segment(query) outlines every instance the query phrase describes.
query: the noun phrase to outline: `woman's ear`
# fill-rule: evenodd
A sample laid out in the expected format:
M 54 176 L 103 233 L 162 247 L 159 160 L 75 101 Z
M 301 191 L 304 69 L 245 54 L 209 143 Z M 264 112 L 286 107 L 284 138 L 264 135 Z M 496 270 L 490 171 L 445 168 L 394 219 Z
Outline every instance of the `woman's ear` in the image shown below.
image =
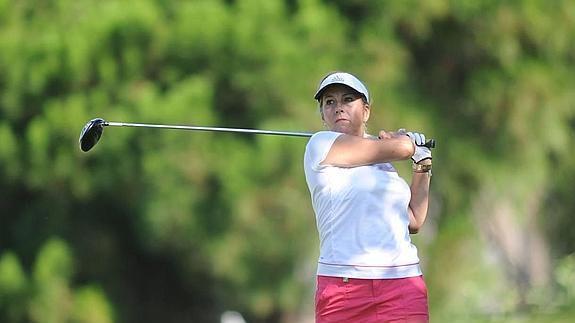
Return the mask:
M 369 103 L 365 103 L 364 106 L 364 120 L 363 120 L 365 124 L 369 119 L 370 115 L 370 107 Z

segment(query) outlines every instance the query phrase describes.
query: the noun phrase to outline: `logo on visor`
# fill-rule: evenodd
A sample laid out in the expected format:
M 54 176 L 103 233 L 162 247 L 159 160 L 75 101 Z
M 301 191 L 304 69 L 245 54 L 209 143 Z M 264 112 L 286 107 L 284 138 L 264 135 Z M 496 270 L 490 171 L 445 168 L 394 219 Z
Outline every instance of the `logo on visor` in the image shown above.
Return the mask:
M 343 77 L 337 74 L 332 77 L 331 82 L 343 82 L 345 81 Z

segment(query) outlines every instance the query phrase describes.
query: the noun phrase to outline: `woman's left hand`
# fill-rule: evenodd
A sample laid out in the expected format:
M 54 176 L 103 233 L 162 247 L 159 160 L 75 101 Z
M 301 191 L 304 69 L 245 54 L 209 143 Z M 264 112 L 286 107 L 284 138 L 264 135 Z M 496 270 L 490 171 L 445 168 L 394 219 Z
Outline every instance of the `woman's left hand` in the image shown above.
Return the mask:
M 413 163 L 419 163 L 425 160 L 431 160 L 432 158 L 431 149 L 425 146 L 426 140 L 425 135 L 421 133 L 411 132 L 407 132 L 406 135 L 409 136 L 412 141 L 415 145 L 415 152 L 412 157 Z

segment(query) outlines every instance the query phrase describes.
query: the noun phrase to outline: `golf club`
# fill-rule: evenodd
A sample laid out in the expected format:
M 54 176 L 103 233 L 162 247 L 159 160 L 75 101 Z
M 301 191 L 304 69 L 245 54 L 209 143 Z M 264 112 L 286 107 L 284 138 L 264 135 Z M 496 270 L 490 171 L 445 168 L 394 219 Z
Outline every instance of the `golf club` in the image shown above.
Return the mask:
M 178 125 L 150 124 L 136 123 L 112 122 L 106 121 L 101 118 L 94 118 L 87 123 L 83 128 L 80 135 L 79 140 L 81 150 L 86 152 L 93 148 L 98 142 L 102 135 L 104 127 L 110 126 L 121 127 L 129 127 L 152 128 L 181 130 L 204 131 L 243 133 L 273 135 L 299 137 L 311 137 L 314 133 L 266 130 L 235 128 L 213 127 L 198 126 Z M 435 148 L 435 139 L 430 139 L 424 146 L 431 148 Z

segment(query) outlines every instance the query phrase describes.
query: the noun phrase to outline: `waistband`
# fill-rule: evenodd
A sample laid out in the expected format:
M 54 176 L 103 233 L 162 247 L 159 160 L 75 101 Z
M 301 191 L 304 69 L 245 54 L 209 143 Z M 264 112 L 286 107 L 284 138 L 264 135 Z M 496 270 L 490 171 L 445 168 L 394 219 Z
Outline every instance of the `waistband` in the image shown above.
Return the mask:
M 318 262 L 317 276 L 322 276 L 345 277 L 349 278 L 372 279 L 383 279 L 400 278 L 413 277 L 422 275 L 421 268 L 419 262 L 410 264 L 389 266 L 369 266 L 353 265 L 333 264 L 321 262 Z

